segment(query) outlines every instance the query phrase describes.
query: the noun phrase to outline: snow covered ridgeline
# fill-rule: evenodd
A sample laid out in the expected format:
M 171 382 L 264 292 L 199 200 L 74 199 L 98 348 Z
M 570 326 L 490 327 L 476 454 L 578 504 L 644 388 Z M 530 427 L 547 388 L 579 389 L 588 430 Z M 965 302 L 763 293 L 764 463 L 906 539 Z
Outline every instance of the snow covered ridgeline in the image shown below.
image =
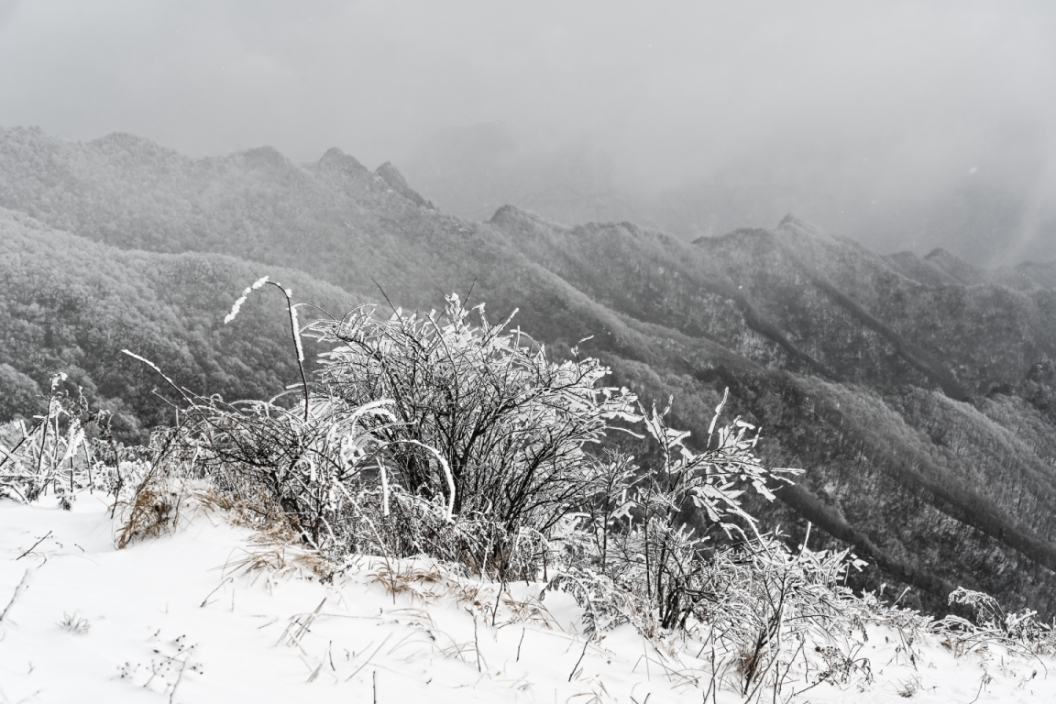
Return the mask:
M 113 540 L 120 527 L 98 495 L 82 494 L 67 513 L 53 499 L 30 505 L 0 500 L 0 702 L 288 702 L 407 701 L 638 702 L 743 702 L 743 653 L 723 649 L 721 638 L 706 644 L 707 628 L 644 637 L 628 624 L 590 638 L 582 633 L 582 610 L 568 594 L 550 592 L 539 601 L 544 582 L 500 584 L 465 577 L 430 560 L 355 559 L 336 571 L 325 568 L 309 550 L 275 543 L 227 521 L 223 513 L 189 507 L 175 533 L 116 550 Z M 1056 660 L 992 641 L 976 643 L 928 627 L 928 619 L 858 601 L 843 632 L 823 642 L 807 641 L 783 664 L 777 701 L 846 702 L 901 701 L 906 695 L 923 702 L 1050 702 L 1056 697 Z M 774 691 L 768 687 L 757 698 L 772 702 Z

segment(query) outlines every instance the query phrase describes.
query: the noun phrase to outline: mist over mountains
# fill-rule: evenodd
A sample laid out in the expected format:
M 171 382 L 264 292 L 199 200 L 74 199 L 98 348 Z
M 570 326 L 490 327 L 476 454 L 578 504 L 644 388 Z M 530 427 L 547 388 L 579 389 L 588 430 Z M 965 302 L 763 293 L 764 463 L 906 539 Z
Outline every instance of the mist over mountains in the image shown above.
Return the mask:
M 576 345 L 612 366 L 614 381 L 661 405 L 673 397 L 673 425 L 703 436 L 724 388 L 730 387 L 733 412 L 763 427 L 762 458 L 772 466 L 798 466 L 808 471 L 767 510 L 767 522 L 800 537 L 807 518 L 832 541 L 847 541 L 872 566 L 856 578 L 861 586 L 898 583 L 915 587 L 908 599 L 934 609 L 957 584 L 990 592 L 1012 606 L 1029 605 L 1048 615 L 1056 614 L 1056 515 L 1056 265 L 1039 263 L 984 270 L 945 250 L 880 254 L 793 216 L 694 240 L 621 220 L 562 226 L 535 212 L 546 208 L 504 203 L 472 220 L 447 214 L 443 195 L 389 164 L 372 171 L 336 148 L 303 166 L 266 147 L 218 158 L 190 159 L 139 137 L 119 133 L 83 144 L 60 141 L 36 129 L 0 129 L 0 311 L 6 331 L 0 351 L 0 392 L 25 401 L 1 412 L 31 414 L 33 400 L 52 372 L 75 369 L 70 379 L 125 415 L 129 438 L 170 413 L 152 392 L 158 381 L 120 356 L 123 346 L 143 354 L 197 392 L 258 396 L 296 381 L 280 310 L 261 299 L 232 328 L 221 325 L 223 314 L 245 285 L 266 274 L 292 286 L 296 297 L 339 317 L 346 307 L 386 297 L 400 307 L 436 308 L 453 289 L 497 318 L 519 309 L 516 321 L 560 357 Z M 572 183 L 592 179 L 588 151 L 566 164 Z M 545 159 L 520 182 L 546 183 L 554 167 Z M 584 205 L 569 195 L 567 223 Z M 715 216 L 734 219 L 740 206 L 733 202 Z M 450 167 L 470 175 L 482 162 Z M 598 209 L 628 207 L 617 196 Z
M 521 129 L 500 121 L 439 131 L 421 140 L 407 156 L 402 169 L 417 188 L 448 212 L 471 219 L 485 219 L 501 205 L 513 202 L 558 223 L 630 221 L 691 240 L 704 236 L 717 236 L 742 227 L 769 227 L 790 211 L 885 254 L 903 250 L 927 252 L 940 246 L 981 267 L 1056 259 L 1056 208 L 1045 190 L 1048 186 L 1045 165 L 1032 163 L 1025 139 L 1009 136 L 1003 146 L 1006 160 L 1017 162 L 1017 169 L 995 158 L 966 154 L 958 163 L 945 164 L 937 175 L 903 182 L 883 176 L 888 169 L 877 160 L 878 145 L 856 150 L 826 142 L 764 141 L 748 152 L 698 175 L 682 172 L 639 174 L 620 163 L 619 155 L 602 149 L 587 134 L 575 140 Z

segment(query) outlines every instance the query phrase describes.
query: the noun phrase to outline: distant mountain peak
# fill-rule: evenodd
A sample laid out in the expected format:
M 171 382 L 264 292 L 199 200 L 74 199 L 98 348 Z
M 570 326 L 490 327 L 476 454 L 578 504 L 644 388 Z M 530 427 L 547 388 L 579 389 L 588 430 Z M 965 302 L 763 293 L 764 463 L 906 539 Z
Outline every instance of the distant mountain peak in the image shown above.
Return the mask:
M 274 147 L 270 146 L 262 146 L 242 152 L 238 155 L 250 166 L 265 168 L 284 169 L 292 165 L 289 159 Z
M 117 131 L 92 140 L 89 144 L 110 144 L 119 145 L 156 147 L 157 145 L 154 141 L 131 133 Z
M 775 232 L 783 231 L 829 241 L 835 241 L 834 237 L 818 226 L 814 224 L 797 217 L 790 212 L 779 223 L 775 229 Z
M 345 153 L 336 146 L 327 150 L 318 162 L 319 166 L 330 169 L 349 172 L 364 173 L 369 173 L 368 169 L 352 156 Z
M 375 174 L 384 180 L 387 185 L 395 191 L 420 207 L 433 210 L 436 210 L 435 205 L 424 198 L 410 186 L 404 177 L 392 163 L 387 161 L 376 169 Z
M 949 251 L 940 247 L 933 250 L 925 256 L 924 260 L 941 270 L 961 284 L 968 285 L 974 285 L 986 282 L 989 278 L 987 273 L 975 267 Z
M 560 230 L 565 229 L 563 226 L 556 224 L 533 212 L 509 204 L 505 204 L 497 209 L 488 222 L 494 225 L 508 225 L 519 224 L 548 227 Z
M 114 132 L 89 142 L 88 145 L 104 153 L 112 154 L 122 152 L 127 154 L 153 156 L 161 154 L 179 157 L 177 152 L 163 147 L 151 140 L 127 132 Z
M 523 220 L 530 220 L 534 221 L 541 220 L 539 217 L 510 204 L 506 204 L 499 207 L 494 213 L 489 222 L 495 224 Z

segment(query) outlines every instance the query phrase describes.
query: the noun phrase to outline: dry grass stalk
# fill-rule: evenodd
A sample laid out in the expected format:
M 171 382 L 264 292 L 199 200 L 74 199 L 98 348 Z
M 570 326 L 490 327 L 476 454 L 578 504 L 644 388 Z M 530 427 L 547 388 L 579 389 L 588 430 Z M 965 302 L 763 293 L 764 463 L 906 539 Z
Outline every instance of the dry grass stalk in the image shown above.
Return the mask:
M 124 549 L 136 541 L 148 538 L 154 538 L 170 533 L 176 529 L 180 518 L 181 508 L 187 495 L 173 488 L 173 483 L 153 480 L 148 480 L 139 489 L 130 503 L 119 502 L 118 507 L 126 509 L 125 516 L 118 530 L 116 545 L 119 549 Z

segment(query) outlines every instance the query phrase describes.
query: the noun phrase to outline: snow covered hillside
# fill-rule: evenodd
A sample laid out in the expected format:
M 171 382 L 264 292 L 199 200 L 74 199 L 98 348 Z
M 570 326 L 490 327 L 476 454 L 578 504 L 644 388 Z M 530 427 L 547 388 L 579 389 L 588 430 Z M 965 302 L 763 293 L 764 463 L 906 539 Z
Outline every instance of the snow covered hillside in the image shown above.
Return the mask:
M 100 495 L 81 492 L 68 513 L 51 497 L 31 505 L 0 500 L 0 702 L 175 702 L 418 702 L 652 702 L 743 702 L 740 673 L 730 666 L 711 677 L 712 663 L 728 661 L 728 653 L 699 652 L 692 637 L 672 634 L 647 640 L 627 625 L 586 638 L 575 601 L 565 593 L 549 593 L 540 601 L 541 583 L 495 584 L 467 578 L 429 561 L 360 558 L 333 572 L 302 548 L 278 544 L 229 522 L 222 511 L 188 507 L 176 532 L 116 550 L 113 540 L 119 524 Z M 1014 653 L 994 643 L 960 654 L 944 637 L 877 618 L 842 646 L 854 657 L 842 672 L 831 670 L 824 647 L 794 661 L 779 692 L 758 693 L 762 701 L 825 702 L 894 702 L 906 697 L 922 702 L 1056 702 L 1056 659 Z

